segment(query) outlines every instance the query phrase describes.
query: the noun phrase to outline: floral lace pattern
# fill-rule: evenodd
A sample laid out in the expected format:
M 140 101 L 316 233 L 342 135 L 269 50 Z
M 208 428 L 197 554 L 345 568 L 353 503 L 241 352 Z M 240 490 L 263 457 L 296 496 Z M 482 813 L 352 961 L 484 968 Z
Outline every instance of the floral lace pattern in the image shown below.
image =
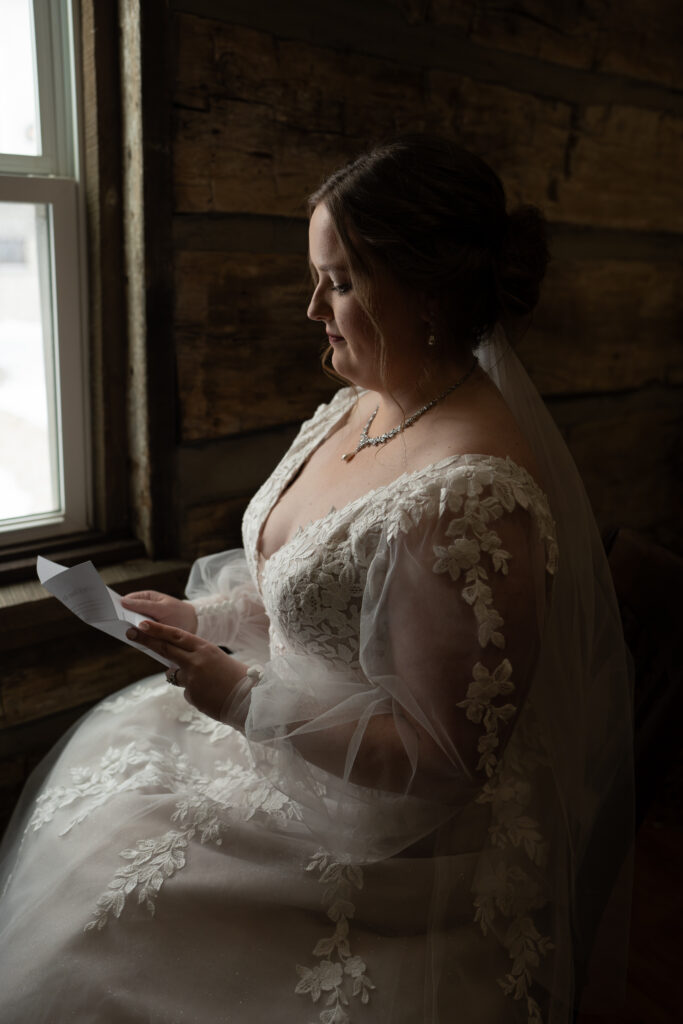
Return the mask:
M 548 845 L 544 840 L 539 821 L 529 813 L 532 780 L 536 769 L 547 760 L 529 722 L 510 740 L 504 761 L 496 764 L 477 801 L 490 804 L 492 813 L 489 834 L 491 848 L 485 859 L 476 885 L 475 918 L 484 934 L 497 925 L 502 928 L 503 942 L 511 960 L 510 971 L 498 981 L 505 994 L 526 1002 L 528 1024 L 542 1024 L 541 1008 L 531 992 L 533 982 L 532 971 L 554 947 L 550 937 L 539 932 L 534 922 L 533 911 L 544 907 L 547 901 L 543 890 L 541 870 L 548 860 Z
M 327 916 L 335 926 L 331 936 L 320 939 L 313 950 L 313 955 L 320 958 L 320 963 L 312 968 L 296 965 L 300 979 L 294 991 L 298 994 L 309 994 L 315 1004 L 323 997 L 326 1008 L 321 1010 L 319 1017 L 320 1024 L 348 1024 L 351 1020 L 348 1010 L 351 997 L 359 997 L 362 1004 L 370 1002 L 370 993 L 375 987 L 368 975 L 366 963 L 360 957 L 352 955 L 349 937 L 349 920 L 356 913 L 352 897 L 354 888 L 360 890 L 363 886 L 363 873 L 360 867 L 335 861 L 327 852 L 319 850 L 306 866 L 306 871 L 319 873 L 319 883 L 324 886 L 323 901 Z
M 491 574 L 507 576 L 511 557 L 494 525 L 519 508 L 530 514 L 545 551 L 545 570 L 551 576 L 557 571 L 558 555 L 554 524 L 545 496 L 528 472 L 510 459 L 483 455 L 452 456 L 379 488 L 299 530 L 261 567 L 261 591 L 271 617 L 271 645 L 276 651 L 301 650 L 321 655 L 329 664 L 355 671 L 358 664 L 359 616 L 368 570 L 382 535 L 390 544 L 428 520 L 447 523 L 443 542 L 434 545 L 433 573 L 449 575 L 472 611 L 478 644 L 482 650 L 505 650 L 504 621 L 494 602 Z M 531 993 L 532 969 L 553 946 L 549 938 L 538 933 L 531 912 L 545 904 L 540 885 L 517 854 L 539 868 L 548 853 L 537 821 L 527 813 L 530 764 L 510 766 L 513 750 L 509 744 L 504 762 L 499 759 L 501 729 L 517 715 L 517 706 L 504 698 L 514 693 L 513 666 L 506 656 L 490 667 L 477 660 L 465 697 L 458 704 L 470 722 L 481 726 L 477 767 L 486 779 L 478 802 L 491 804 L 490 844 L 498 856 L 485 884 L 474 898 L 475 919 L 485 935 L 499 914 L 507 920 L 503 941 L 511 959 L 510 972 L 499 981 L 506 993 L 519 1000 L 526 999 L 529 1024 L 541 1024 L 541 1009 Z M 306 425 L 272 477 L 254 497 L 244 520 L 245 553 L 257 577 L 257 542 L 262 524 L 286 485 L 354 397 L 342 391 Z M 342 985 L 346 961 L 339 955 L 336 961 L 324 959 L 317 968 L 299 967 L 298 993 L 308 992 L 316 1002 L 325 992 L 329 1007 L 321 1013 L 321 1024 L 349 1021 Z M 317 956 L 338 948 L 336 938 L 319 943 Z M 348 941 L 345 918 L 343 942 Z
M 506 650 L 505 623 L 495 600 L 496 587 L 510 572 L 512 556 L 502 542 L 500 520 L 521 508 L 528 514 L 551 576 L 558 566 L 554 526 L 546 499 L 530 475 L 511 460 L 482 455 L 455 456 L 401 477 L 302 529 L 265 563 L 258 583 L 269 616 L 271 654 L 302 653 L 320 656 L 326 664 L 354 678 L 360 667 L 359 641 L 361 609 L 371 565 L 381 543 L 391 546 L 423 525 L 438 525 L 427 571 L 453 583 L 472 622 L 473 645 L 482 652 L 472 663 L 470 684 L 456 703 L 466 721 L 478 727 L 476 770 L 482 775 L 478 803 L 490 805 L 489 842 L 473 891 L 474 921 L 483 932 L 501 935 L 511 966 L 500 982 L 505 993 L 526 1003 L 529 1024 L 541 1024 L 541 1010 L 532 993 L 533 970 L 553 946 L 534 924 L 534 911 L 546 905 L 541 873 L 549 852 L 533 810 L 532 779 L 544 756 L 530 731 L 516 727 L 501 757 L 505 731 L 516 716 L 514 666 Z M 220 847 L 232 825 L 253 820 L 278 831 L 303 821 L 302 807 L 257 772 L 249 743 L 230 727 L 202 716 L 164 682 L 137 686 L 100 704 L 95 714 L 124 715 L 152 700 L 188 737 L 188 747 L 159 739 L 113 744 L 93 762 L 72 766 L 68 783 L 44 789 L 28 827 L 36 832 L 63 811 L 62 835 L 68 832 L 116 795 L 150 790 L 159 795 L 166 819 L 156 832 L 138 837 L 119 853 L 122 862 L 100 894 L 85 930 L 98 931 L 122 916 L 133 901 L 152 915 L 166 883 L 191 866 L 196 845 Z M 301 869 L 322 886 L 322 908 L 332 927 L 311 949 L 316 962 L 297 966 L 296 995 L 309 997 L 318 1012 L 318 1024 L 351 1024 L 351 1009 L 378 1000 L 366 961 L 352 952 L 351 926 L 364 877 L 361 868 L 320 849 Z M 354 398 L 343 390 L 303 428 L 291 449 L 249 506 L 244 525 L 245 549 L 253 580 L 258 578 L 257 542 L 263 522 L 289 480 Z M 199 768 L 188 751 L 198 742 L 215 750 L 216 760 Z M 233 613 L 234 601 L 207 603 L 204 614 Z M 231 760 L 220 760 L 224 742 Z
M 154 745 L 133 741 L 122 747 L 109 747 L 97 762 L 78 765 L 70 768 L 71 784 L 47 787 L 38 798 L 27 830 L 37 831 L 53 819 L 57 813 L 73 806 L 75 810 L 58 834 L 65 835 L 115 796 L 132 792 L 153 791 L 171 795 L 173 807 L 169 820 L 174 826 L 160 835 L 140 838 L 133 847 L 119 852 L 125 864 L 118 869 L 100 897 L 92 920 L 85 925 L 85 930 L 102 929 L 111 917 L 120 918 L 129 896 L 137 895 L 137 902 L 154 915 L 156 900 L 165 882 L 186 866 L 192 842 L 221 844 L 223 835 L 232 823 L 253 820 L 270 821 L 280 829 L 301 818 L 298 806 L 251 767 L 249 747 L 242 735 L 190 707 L 166 684 L 139 684 L 126 693 L 101 703 L 95 711 L 117 714 L 165 694 L 165 710 L 171 720 L 215 743 L 229 735 L 247 764 L 241 766 L 233 757 L 228 761 L 215 761 L 211 774 L 199 770 L 178 744 Z

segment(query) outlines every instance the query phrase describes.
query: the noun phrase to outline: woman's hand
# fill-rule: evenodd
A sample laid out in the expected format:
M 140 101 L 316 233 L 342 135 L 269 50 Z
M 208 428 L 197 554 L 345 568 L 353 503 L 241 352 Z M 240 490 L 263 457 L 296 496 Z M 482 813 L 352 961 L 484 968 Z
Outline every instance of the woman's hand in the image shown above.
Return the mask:
M 144 616 L 166 625 L 178 627 L 183 630 L 195 634 L 197 627 L 197 616 L 193 606 L 189 601 L 184 601 L 156 591 L 141 591 L 129 594 L 122 598 L 122 603 L 124 607 Z
M 220 721 L 221 711 L 237 685 L 247 674 L 248 666 L 240 662 L 216 646 L 198 637 L 191 632 L 157 622 L 145 621 L 139 627 L 128 630 L 127 637 L 160 654 L 178 667 L 176 683 L 184 688 L 186 700 L 200 711 Z

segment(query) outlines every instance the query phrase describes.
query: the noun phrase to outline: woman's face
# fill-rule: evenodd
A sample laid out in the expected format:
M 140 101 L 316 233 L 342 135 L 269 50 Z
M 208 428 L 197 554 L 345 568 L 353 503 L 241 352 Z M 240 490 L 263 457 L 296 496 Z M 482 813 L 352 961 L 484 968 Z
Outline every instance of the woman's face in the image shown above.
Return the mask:
M 321 202 L 313 212 L 309 227 L 309 256 L 318 280 L 307 311 L 309 319 L 323 322 L 332 351 L 332 366 L 341 375 L 354 384 L 374 390 L 382 390 L 379 368 L 379 344 L 375 327 L 353 290 L 346 256 L 326 206 Z M 373 307 L 388 353 L 389 386 L 398 386 L 416 376 L 422 361 L 428 332 L 427 319 L 420 314 L 416 297 L 408 295 L 386 272 L 381 274 L 373 295 Z

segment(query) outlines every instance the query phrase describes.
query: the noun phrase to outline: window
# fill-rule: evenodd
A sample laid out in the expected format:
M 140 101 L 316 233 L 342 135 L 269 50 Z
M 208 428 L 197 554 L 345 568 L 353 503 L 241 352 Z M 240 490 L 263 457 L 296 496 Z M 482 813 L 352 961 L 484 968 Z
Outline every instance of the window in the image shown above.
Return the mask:
M 76 533 L 91 525 L 88 378 L 84 234 L 84 204 L 80 179 L 79 124 L 74 12 L 70 0 L 2 0 L 0 7 L 0 544 L 5 545 Z

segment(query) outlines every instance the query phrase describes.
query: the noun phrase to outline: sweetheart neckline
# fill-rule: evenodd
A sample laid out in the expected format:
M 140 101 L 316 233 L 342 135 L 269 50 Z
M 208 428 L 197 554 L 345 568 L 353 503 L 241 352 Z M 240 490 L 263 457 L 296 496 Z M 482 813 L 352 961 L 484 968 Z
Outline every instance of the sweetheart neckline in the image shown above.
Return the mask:
M 500 463 L 512 466 L 532 489 L 538 493 L 549 507 L 547 496 L 530 472 L 509 456 L 498 456 L 482 453 L 457 453 L 411 471 L 407 471 L 390 481 L 368 491 L 337 508 L 333 506 L 323 515 L 298 526 L 294 534 L 267 558 L 263 556 L 257 545 L 256 554 L 259 583 L 270 564 L 277 556 L 313 527 L 321 527 L 331 516 L 346 513 L 359 503 L 393 487 L 397 484 L 418 476 L 423 473 L 443 467 L 448 463 L 464 460 L 488 461 L 489 464 Z M 285 483 L 264 515 L 258 537 L 260 541 L 263 526 L 286 488 Z
M 313 526 L 321 526 L 330 516 L 344 512 L 352 508 L 358 503 L 411 478 L 453 462 L 464 459 L 488 460 L 494 462 L 512 465 L 543 498 L 549 507 L 548 499 L 539 483 L 527 469 L 509 456 L 498 456 L 481 453 L 457 453 L 409 471 L 356 497 L 338 508 L 332 505 L 328 512 L 297 527 L 294 533 L 267 558 L 263 556 L 260 547 L 264 528 L 272 512 L 287 488 L 301 471 L 314 452 L 327 440 L 349 411 L 354 400 L 366 393 L 365 389 L 356 390 L 349 387 L 338 390 L 328 405 L 322 407 L 326 413 L 331 412 L 336 401 L 340 401 L 342 408 L 332 424 L 320 437 L 316 437 L 312 446 L 306 447 L 300 459 L 287 476 L 269 504 L 260 523 L 255 542 L 255 563 L 258 586 L 267 567 L 279 554 Z M 312 426 L 315 420 L 315 415 L 307 423 Z

